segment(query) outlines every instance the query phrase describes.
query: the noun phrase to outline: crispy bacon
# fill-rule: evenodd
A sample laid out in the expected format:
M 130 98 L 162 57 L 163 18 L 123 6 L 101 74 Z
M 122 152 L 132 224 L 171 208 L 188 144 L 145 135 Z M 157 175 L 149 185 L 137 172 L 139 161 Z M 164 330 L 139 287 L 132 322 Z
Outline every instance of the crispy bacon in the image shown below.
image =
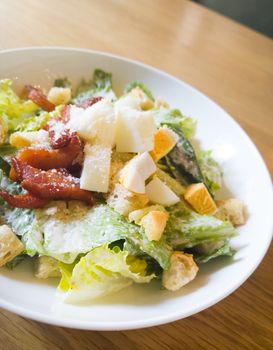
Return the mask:
M 17 179 L 21 182 L 21 186 L 31 193 L 45 199 L 80 200 L 90 204 L 94 204 L 92 192 L 80 189 L 80 180 L 70 175 L 66 169 L 53 169 L 45 171 L 35 168 L 13 157 L 12 159 L 12 163 L 17 175 Z
M 55 105 L 50 102 L 47 98 L 42 92 L 41 90 L 30 85 L 26 85 L 26 87 L 28 94 L 28 98 L 44 110 L 48 112 L 50 112 L 54 110 L 55 109 Z
M 58 149 L 38 148 L 30 147 L 21 149 L 17 154 L 17 158 L 21 161 L 26 163 L 36 168 L 45 170 L 63 168 L 69 168 L 72 164 L 76 163 L 76 158 L 80 157 L 82 153 L 82 144 L 76 132 L 71 134 L 70 141 L 68 145 L 62 148 Z
M 63 129 L 56 133 L 56 130 L 53 128 L 49 128 L 49 131 L 48 131 L 50 139 L 50 144 L 53 149 L 59 149 L 65 147 L 70 143 L 72 135 L 70 130 L 66 128 L 64 124 L 61 124 L 63 125 Z M 62 128 L 62 127 L 60 124 L 60 128 Z
M 44 206 L 49 202 L 47 199 L 43 199 L 36 196 L 32 194 L 28 193 L 17 195 L 12 195 L 0 189 L 0 197 L 2 197 L 10 206 L 20 208 L 30 208 L 28 209 L 40 208 Z
M 78 104 L 78 107 L 84 108 L 85 109 L 93 105 L 103 99 L 101 98 L 103 97 L 97 96 L 99 97 L 93 97 L 89 98 L 82 102 L 83 103 Z
M 70 119 L 70 110 L 71 106 L 70 105 L 66 105 L 61 109 L 59 118 L 64 124 L 68 123 L 68 122 Z
M 48 131 L 53 127 L 56 122 L 60 122 L 64 124 L 64 125 L 67 124 L 70 119 L 70 105 L 64 105 L 57 116 L 50 116 L 49 120 L 43 127 L 44 130 Z

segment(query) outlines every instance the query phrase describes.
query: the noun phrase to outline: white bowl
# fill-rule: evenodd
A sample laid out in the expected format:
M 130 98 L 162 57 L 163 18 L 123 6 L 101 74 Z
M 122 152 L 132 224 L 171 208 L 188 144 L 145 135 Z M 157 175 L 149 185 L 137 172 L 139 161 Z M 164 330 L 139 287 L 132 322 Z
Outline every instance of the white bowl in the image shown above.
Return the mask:
M 233 246 L 238 250 L 233 259 L 225 258 L 218 259 L 202 266 L 196 279 L 180 291 L 174 293 L 161 290 L 158 282 L 147 285 L 135 285 L 112 296 L 99 300 L 88 306 L 78 306 L 60 305 L 55 298 L 57 280 L 40 281 L 34 278 L 29 264 L 23 264 L 13 271 L 1 269 L 0 282 L 0 306 L 23 316 L 47 323 L 69 327 L 94 330 L 118 330 L 139 328 L 157 325 L 177 320 L 194 314 L 218 302 L 234 291 L 246 280 L 259 264 L 264 256 L 271 241 L 273 221 L 273 200 L 271 179 L 264 163 L 254 144 L 236 122 L 223 110 L 211 100 L 187 84 L 169 75 L 149 66 L 112 55 L 87 50 L 63 48 L 44 48 L 40 47 L 6 51 L 0 52 L 0 78 L 13 78 L 16 89 L 20 89 L 25 83 L 39 84 L 43 87 L 49 87 L 54 78 L 68 76 L 75 84 L 82 77 L 89 78 L 94 68 L 100 68 L 113 73 L 114 87 L 120 91 L 125 84 L 134 80 L 142 81 L 149 86 L 155 96 L 160 96 L 169 102 L 171 106 L 180 108 L 187 115 L 193 116 L 198 122 L 197 136 L 203 148 L 213 150 L 215 157 L 223 167 L 225 184 L 231 194 L 227 192 L 222 195 L 231 195 L 242 199 L 247 205 L 249 216 L 247 224 L 239 228 L 239 236 L 232 240 Z

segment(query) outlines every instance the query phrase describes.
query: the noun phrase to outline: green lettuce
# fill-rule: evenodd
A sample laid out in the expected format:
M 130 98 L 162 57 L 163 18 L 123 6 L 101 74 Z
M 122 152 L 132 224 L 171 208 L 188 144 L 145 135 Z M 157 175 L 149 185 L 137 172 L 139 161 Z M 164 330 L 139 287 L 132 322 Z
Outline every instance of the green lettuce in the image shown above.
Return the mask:
M 30 100 L 21 100 L 14 92 L 11 87 L 13 81 L 6 79 L 2 79 L 4 80 L 0 80 L 0 117 L 6 125 L 8 130 L 11 131 L 16 130 L 17 126 L 22 123 L 26 119 L 34 117 L 39 108 L 37 105 Z
M 159 127 L 165 125 L 170 127 L 172 128 L 174 127 L 182 130 L 184 134 L 187 138 L 191 138 L 194 136 L 196 128 L 196 121 L 193 119 L 189 117 L 184 116 L 181 112 L 181 111 L 177 109 L 159 108 L 161 109 L 153 109 L 152 111 L 158 128 Z
M 128 286 L 134 282 L 139 283 L 148 283 L 156 276 L 152 275 L 146 275 L 146 268 L 147 266 L 145 261 L 129 255 L 128 252 L 119 250 L 110 250 L 107 245 L 95 248 L 73 265 L 69 265 L 62 263 L 58 263 L 62 274 L 62 278 L 58 288 L 63 294 L 64 302 L 73 303 L 85 302 L 93 299 L 99 297 L 116 292 Z
M 47 122 L 49 120 L 50 114 L 51 113 L 45 112 L 41 112 L 40 114 L 24 119 L 21 123 L 17 125 L 16 130 L 17 131 L 25 132 L 36 131 L 40 130 Z
M 44 255 L 50 256 L 65 263 L 73 263 L 79 254 L 84 254 L 96 247 L 122 239 L 127 240 L 126 250 L 138 254 L 146 253 L 158 261 L 161 266 L 166 270 L 169 266 L 169 261 L 171 253 L 171 249 L 163 239 L 158 242 L 149 241 L 144 232 L 140 227 L 128 222 L 125 218 L 106 205 L 98 205 L 91 208 L 80 202 L 72 201 L 67 204 L 61 201 L 59 202 L 52 202 L 50 206 L 41 209 L 31 210 L 14 209 L 9 211 L 5 218 L 13 225 L 14 232 L 21 236 L 26 248 L 27 253 L 32 256 L 36 253 Z
M 186 207 L 186 205 L 182 202 L 169 209 L 169 219 L 166 226 L 165 233 L 168 243 L 175 249 L 181 249 L 193 247 L 199 244 L 222 240 L 235 236 L 237 233 L 234 227 L 228 222 L 222 221 L 212 216 L 198 214 Z
M 77 104 L 81 103 L 87 99 L 93 97 L 97 97 L 99 96 L 111 100 L 116 100 L 116 96 L 112 88 L 112 75 L 99 69 L 96 69 L 93 74 L 92 80 L 88 81 L 82 80 L 77 89 L 76 88 L 76 93 L 73 99 L 72 98 L 72 103 Z
M 67 77 L 63 77 L 65 78 L 61 78 L 55 79 L 53 86 L 56 87 L 67 88 L 71 88 L 72 84 L 71 83 L 68 79 Z
M 223 174 L 222 170 L 220 166 L 212 157 L 212 151 L 202 151 L 198 157 L 198 160 L 200 168 L 204 178 L 205 182 L 211 193 L 215 194 L 215 192 L 221 188 L 222 184 L 222 178 Z
M 216 243 L 208 243 L 198 246 L 197 245 L 193 251 L 194 259 L 197 263 L 205 263 L 211 260 L 221 256 L 233 256 L 235 252 L 235 250 L 231 247 L 230 243 L 228 240 L 219 242 L 220 244 L 216 241 Z M 213 249 L 207 249 L 207 246 L 211 247 Z M 212 246 L 214 245 L 215 247 Z
M 147 96 L 149 98 L 152 100 L 154 100 L 154 98 L 151 92 L 147 87 L 146 85 L 138 81 L 133 81 L 125 86 L 124 90 L 124 94 L 126 94 L 128 93 L 135 88 L 140 88 Z

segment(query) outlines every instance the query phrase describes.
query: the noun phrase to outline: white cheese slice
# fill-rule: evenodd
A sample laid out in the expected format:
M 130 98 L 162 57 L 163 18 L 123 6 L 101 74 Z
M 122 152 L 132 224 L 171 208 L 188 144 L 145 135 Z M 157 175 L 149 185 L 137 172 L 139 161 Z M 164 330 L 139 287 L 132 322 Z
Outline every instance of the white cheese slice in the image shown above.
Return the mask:
M 111 161 L 111 147 L 102 145 L 94 145 L 86 144 L 84 150 L 84 159 L 83 168 L 80 180 L 80 188 L 91 191 L 107 193 L 109 186 L 110 167 Z
M 75 106 L 71 106 L 70 115 L 70 119 L 67 125 L 72 131 L 77 131 L 80 137 L 84 140 L 88 142 L 93 142 L 113 147 L 115 142 L 116 126 L 116 120 L 113 105 L 110 101 L 104 99 L 85 109 Z
M 136 193 L 145 193 L 145 182 L 157 169 L 155 164 L 151 156 L 148 152 L 145 152 L 136 156 L 128 162 L 121 172 L 121 176 L 120 181 L 123 185 L 125 187 L 129 190 Z
M 170 206 L 175 204 L 179 202 L 180 198 L 163 182 L 157 177 L 155 176 L 151 182 L 146 186 L 146 193 L 150 201 L 153 203 L 159 204 L 165 206 Z
M 154 118 L 150 111 L 142 111 L 130 108 L 125 107 L 118 110 L 117 113 L 116 146 L 118 152 L 139 152 L 152 151 L 154 144 L 154 136 L 157 130 Z

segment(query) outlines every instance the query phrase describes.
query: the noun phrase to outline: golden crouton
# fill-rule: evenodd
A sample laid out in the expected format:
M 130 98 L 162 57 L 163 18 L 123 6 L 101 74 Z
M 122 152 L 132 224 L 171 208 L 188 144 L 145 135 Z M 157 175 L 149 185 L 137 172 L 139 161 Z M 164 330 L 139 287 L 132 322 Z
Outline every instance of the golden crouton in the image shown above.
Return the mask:
M 1 226 L 0 227 L 0 267 L 3 266 L 17 256 L 24 250 L 24 246 L 22 243 L 7 225 L 3 225 Z
M 218 209 L 218 210 L 215 216 L 220 219 L 223 220 L 228 220 L 235 226 L 237 226 L 245 224 L 246 220 L 245 210 L 245 206 L 243 202 L 235 198 L 231 198 L 229 199 L 217 201 Z
M 71 99 L 71 90 L 70 88 L 56 87 L 52 87 L 49 92 L 47 98 L 48 96 L 48 100 L 56 106 L 59 105 L 63 104 L 67 104 Z
M 196 183 L 198 184 L 193 184 L 187 187 L 185 192 L 184 195 L 185 200 L 199 213 L 203 215 L 209 214 L 213 214 L 216 210 L 217 208 L 215 203 L 213 199 L 209 193 L 206 187 L 203 183 Z
M 146 235 L 150 241 L 154 240 L 155 241 L 159 241 L 164 231 L 169 216 L 167 212 L 160 211 L 156 210 L 152 210 L 154 211 L 151 211 L 142 218 L 140 222 L 144 229 Z
M 173 131 L 166 127 L 160 127 L 154 136 L 154 148 L 150 153 L 154 160 L 157 161 L 169 153 L 176 144 L 178 139 L 178 137 Z
M 55 259 L 51 257 L 47 256 L 41 256 L 36 260 L 35 267 L 35 277 L 42 279 L 46 279 L 52 277 L 61 277 L 61 273 L 58 266 L 58 261 Z
M 129 92 L 129 95 L 135 98 L 139 101 L 140 108 L 143 110 L 148 110 L 153 108 L 154 104 L 154 103 L 145 93 L 141 88 L 137 87 L 136 87 Z
M 162 285 L 167 289 L 171 291 L 176 291 L 194 279 L 199 269 L 195 262 L 194 262 L 192 254 L 184 254 L 186 253 L 176 251 L 172 254 L 171 259 L 171 265 L 169 270 L 163 272 L 162 281 Z
M 16 132 L 12 134 L 11 135 L 9 141 L 11 145 L 18 148 L 27 147 L 36 144 L 48 144 L 50 140 L 49 137 L 48 132 L 44 130 L 38 130 L 40 131 L 24 132 Z
M 132 211 L 142 208 L 149 202 L 148 198 L 146 194 L 140 194 L 134 193 L 128 190 L 123 186 L 120 184 L 116 184 L 113 190 L 109 195 L 107 199 L 107 204 L 108 204 L 112 207 L 119 213 L 126 216 Z

